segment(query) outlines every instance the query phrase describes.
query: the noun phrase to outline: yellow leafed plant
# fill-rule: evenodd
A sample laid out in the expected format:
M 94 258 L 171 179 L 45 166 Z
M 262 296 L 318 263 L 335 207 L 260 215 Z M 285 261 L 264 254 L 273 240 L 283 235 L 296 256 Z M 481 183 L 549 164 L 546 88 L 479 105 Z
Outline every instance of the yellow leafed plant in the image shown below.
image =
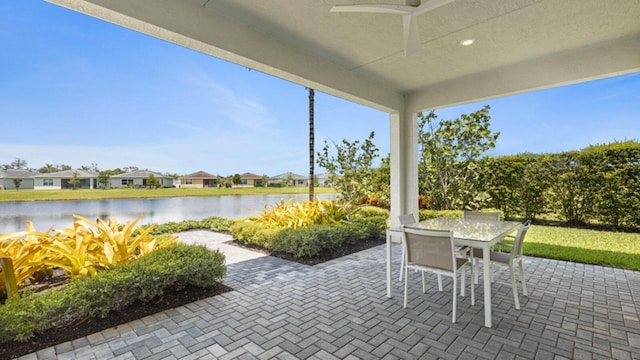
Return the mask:
M 45 233 L 37 233 L 33 227 L 31 222 L 27 222 L 27 231 L 3 235 L 0 235 L 0 257 L 10 257 L 13 264 L 13 274 L 3 274 L 3 279 L 6 275 L 10 280 L 16 284 L 20 284 L 33 276 L 37 272 L 44 268 L 42 248 L 39 242 L 39 237 L 48 235 Z M 4 292 L 7 290 L 5 286 L 4 281 L 0 281 L 0 291 Z M 7 294 L 10 296 L 16 295 L 14 294 Z
M 74 223 L 76 230 L 80 229 L 87 232 L 92 233 L 94 242 L 99 246 L 100 250 L 95 253 L 99 264 L 103 266 L 114 264 L 120 264 L 129 262 L 158 248 L 160 245 L 155 237 L 149 234 L 158 226 L 154 224 L 145 228 L 135 226 L 143 216 L 141 215 L 132 222 L 128 221 L 122 225 L 118 224 L 115 219 L 111 218 L 107 221 L 98 218 L 94 223 L 79 215 L 73 215 L 77 219 Z M 178 237 L 173 237 L 161 243 L 162 246 L 168 246 L 174 244 Z
M 88 275 L 94 275 L 97 271 L 95 257 L 99 253 L 100 245 L 94 241 L 93 233 L 74 224 L 74 228 L 69 228 L 60 230 L 46 238 L 42 238 L 42 247 L 48 251 L 45 262 L 48 266 L 60 268 L 64 269 L 69 276 Z
M 26 231 L 4 235 L 0 234 L 0 257 L 10 257 L 14 272 L 3 274 L 2 279 L 6 275 L 11 284 L 23 285 L 27 279 L 33 278 L 35 273 L 42 271 L 50 271 L 55 268 L 65 269 L 67 276 L 93 275 L 101 268 L 111 265 L 129 262 L 158 248 L 175 244 L 178 237 L 172 236 L 165 236 L 157 237 L 150 234 L 157 225 L 153 225 L 146 227 L 135 227 L 141 216 L 134 221 L 119 225 L 114 218 L 106 222 L 100 219 L 93 222 L 79 215 L 73 215 L 76 219 L 72 228 L 57 230 L 50 229 L 46 232 L 38 232 L 28 220 Z M 0 293 L 7 290 L 4 281 L 0 281 Z
M 265 226 L 276 227 L 300 228 L 309 226 L 315 224 L 332 224 L 346 221 L 360 209 L 347 201 L 337 200 L 325 200 L 305 201 L 293 203 L 291 198 L 285 202 L 282 198 L 280 202 L 272 207 L 265 205 L 263 209 L 263 214 L 255 221 Z

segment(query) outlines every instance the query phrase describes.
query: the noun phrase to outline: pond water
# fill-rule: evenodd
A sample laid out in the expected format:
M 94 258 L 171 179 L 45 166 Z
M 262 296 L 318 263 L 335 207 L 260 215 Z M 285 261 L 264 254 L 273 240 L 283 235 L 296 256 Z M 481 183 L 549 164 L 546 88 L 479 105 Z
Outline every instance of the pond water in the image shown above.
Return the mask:
M 260 214 L 265 205 L 276 205 L 282 198 L 286 201 L 291 198 L 295 202 L 307 200 L 308 194 L 281 194 L 279 195 L 246 195 L 202 197 L 182 197 L 139 199 L 117 199 L 66 201 L 0 202 L 0 235 L 25 230 L 27 220 L 31 221 L 37 230 L 45 231 L 52 227 L 60 229 L 72 226 L 74 220 L 73 214 L 81 215 L 91 220 L 115 218 L 120 224 L 143 215 L 139 225 L 156 223 L 160 224 L 173 221 L 177 222 L 185 220 L 198 220 L 212 216 L 235 218 Z M 320 194 L 315 197 L 325 200 L 336 198 L 334 194 Z

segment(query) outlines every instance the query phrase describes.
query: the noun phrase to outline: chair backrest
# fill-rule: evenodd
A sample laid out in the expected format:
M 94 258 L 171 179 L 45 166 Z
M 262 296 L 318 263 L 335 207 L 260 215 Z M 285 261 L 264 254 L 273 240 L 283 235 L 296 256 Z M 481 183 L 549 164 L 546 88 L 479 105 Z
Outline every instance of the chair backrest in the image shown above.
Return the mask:
M 406 225 L 418 223 L 417 222 L 415 215 L 412 213 L 409 214 L 401 215 L 399 216 L 399 220 L 401 225 Z
M 522 256 L 523 244 L 524 239 L 529 228 L 530 228 L 531 223 L 530 219 L 523 224 L 519 228 L 514 240 L 513 247 L 510 255 L 511 259 Z
M 500 221 L 500 212 L 483 212 L 463 210 L 463 219 L 477 220 L 484 221 Z
M 421 265 L 444 270 L 452 272 L 456 269 L 453 239 L 453 234 L 451 231 L 429 230 L 408 227 L 403 225 L 403 241 L 406 248 L 407 264 Z

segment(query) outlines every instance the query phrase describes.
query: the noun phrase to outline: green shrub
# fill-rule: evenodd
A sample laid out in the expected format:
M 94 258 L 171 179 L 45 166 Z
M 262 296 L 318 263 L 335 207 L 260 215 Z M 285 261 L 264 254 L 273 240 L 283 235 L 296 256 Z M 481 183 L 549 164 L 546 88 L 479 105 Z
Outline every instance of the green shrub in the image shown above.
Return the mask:
M 229 231 L 230 226 L 238 220 L 224 218 L 213 216 L 199 220 L 187 220 L 179 222 L 169 222 L 158 226 L 153 232 L 155 234 L 163 234 L 187 231 L 197 229 L 202 229 L 220 232 L 224 232 Z
M 23 341 L 32 336 L 34 332 L 43 331 L 53 326 L 63 326 L 70 321 L 85 319 L 89 317 L 106 317 L 109 311 L 121 309 L 137 300 L 149 301 L 162 295 L 163 291 L 170 287 L 179 289 L 189 285 L 204 287 L 212 286 L 223 280 L 226 270 L 224 255 L 217 250 L 213 251 L 203 246 L 177 245 L 170 247 L 159 249 L 130 263 L 119 266 L 114 266 L 93 276 L 74 279 L 70 284 L 59 289 L 37 294 L 33 293 L 23 294 L 21 298 L 9 299 L 4 305 L 0 305 L 0 342 L 15 340 Z
M 390 214 L 389 210 L 378 207 L 372 206 L 364 206 L 362 207 L 361 207 L 359 212 L 356 214 L 355 218 L 365 218 L 372 217 L 383 216 L 388 218 Z
M 352 221 L 351 226 L 355 227 L 361 234 L 361 238 L 365 239 L 370 238 L 374 238 L 378 236 L 382 236 L 385 234 L 387 227 L 387 223 L 389 216 L 387 213 L 382 215 L 377 215 L 364 218 L 357 218 Z
M 419 210 L 419 221 L 435 218 L 441 217 L 445 217 L 462 218 L 462 211 L 458 210 Z
M 548 216 L 571 223 L 605 224 L 613 228 L 640 228 L 640 175 L 640 143 L 635 140 L 590 146 L 582 150 L 548 154 L 523 154 L 493 158 L 485 157 L 482 161 L 481 183 L 484 191 L 490 195 L 492 206 L 501 209 L 508 218 L 527 218 L 534 219 L 538 216 Z
M 243 244 L 255 246 L 266 249 L 270 249 L 273 237 L 283 229 L 281 228 L 274 228 L 266 227 L 249 220 L 239 221 L 233 224 L 230 228 L 231 233 L 234 238 Z
M 236 222 L 230 229 L 235 239 L 244 244 L 256 246 L 272 251 L 289 253 L 298 258 L 305 258 L 317 256 L 324 251 L 335 249 L 367 239 L 382 236 L 387 229 L 388 211 L 383 209 L 380 211 L 371 209 L 366 209 L 364 213 L 375 214 L 374 216 L 364 217 L 360 213 L 352 221 L 335 224 L 316 224 L 305 227 L 295 228 L 288 228 L 284 227 L 276 228 L 270 227 L 248 220 Z
M 463 212 L 460 210 L 419 210 L 419 221 L 421 221 L 434 218 L 445 217 L 458 218 L 462 218 Z M 501 213 L 501 219 L 504 219 L 504 213 L 498 209 L 483 209 L 477 211 L 484 212 L 496 212 L 500 211 Z
M 273 241 L 271 250 L 293 254 L 292 255 L 297 258 L 303 258 L 316 256 L 324 250 L 332 249 L 338 247 L 347 241 L 350 236 L 355 236 L 356 230 L 347 225 L 325 225 L 321 224 L 305 228 L 293 229 L 284 229 L 280 231 Z
M 338 225 L 327 225 L 321 224 L 299 229 L 283 229 L 273 238 L 271 250 L 293 254 L 292 255 L 297 258 L 307 258 L 317 256 L 324 252 L 350 245 L 368 239 L 383 236 L 386 229 L 386 224 L 387 218 L 383 216 L 355 219 L 350 223 L 346 223 Z

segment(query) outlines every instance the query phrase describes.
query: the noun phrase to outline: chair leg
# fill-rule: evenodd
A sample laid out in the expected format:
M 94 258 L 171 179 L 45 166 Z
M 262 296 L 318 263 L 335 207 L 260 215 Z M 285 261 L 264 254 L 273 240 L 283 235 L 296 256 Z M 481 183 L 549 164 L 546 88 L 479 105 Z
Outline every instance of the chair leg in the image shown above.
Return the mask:
M 493 283 L 494 281 L 494 274 L 493 267 L 494 269 L 493 262 L 490 262 L 489 267 L 490 265 L 490 282 Z
M 510 270 L 510 274 L 512 286 L 512 290 L 514 298 L 515 307 L 516 307 L 519 311 L 520 307 L 518 296 L 518 292 L 514 271 L 514 264 L 510 264 L 509 268 Z
M 443 290 L 442 279 L 441 273 L 437 275 L 438 283 L 438 290 L 441 291 Z
M 519 269 L 520 281 L 522 285 L 523 290 L 523 294 L 524 296 L 528 296 L 525 279 L 524 279 L 523 260 L 524 259 L 520 258 L 519 263 Z
M 457 300 L 457 273 L 454 273 L 453 280 L 453 300 L 452 319 L 452 323 L 456 323 L 456 318 Z
M 479 260 L 480 259 L 476 258 L 473 260 L 474 262 L 471 266 L 475 268 L 473 272 L 475 273 L 474 278 L 474 280 L 473 280 L 477 286 L 479 277 L 478 275 L 479 271 L 478 270 Z
M 473 279 L 474 277 L 474 269 L 472 263 L 469 263 L 471 275 L 470 273 L 470 278 L 471 296 L 472 300 L 471 301 L 472 306 L 475 305 L 475 288 Z
M 407 269 L 405 268 L 404 271 L 404 308 L 408 307 L 407 306 L 407 302 L 408 284 Z M 406 267 L 406 263 L 403 267 Z
M 403 245 L 401 245 L 402 251 L 401 262 L 400 266 L 400 270 L 399 281 L 402 281 L 403 277 L 404 264 L 405 258 L 405 246 Z
M 465 296 L 465 287 L 466 269 L 466 265 L 462 267 L 461 272 L 461 285 L 460 296 L 463 297 Z

